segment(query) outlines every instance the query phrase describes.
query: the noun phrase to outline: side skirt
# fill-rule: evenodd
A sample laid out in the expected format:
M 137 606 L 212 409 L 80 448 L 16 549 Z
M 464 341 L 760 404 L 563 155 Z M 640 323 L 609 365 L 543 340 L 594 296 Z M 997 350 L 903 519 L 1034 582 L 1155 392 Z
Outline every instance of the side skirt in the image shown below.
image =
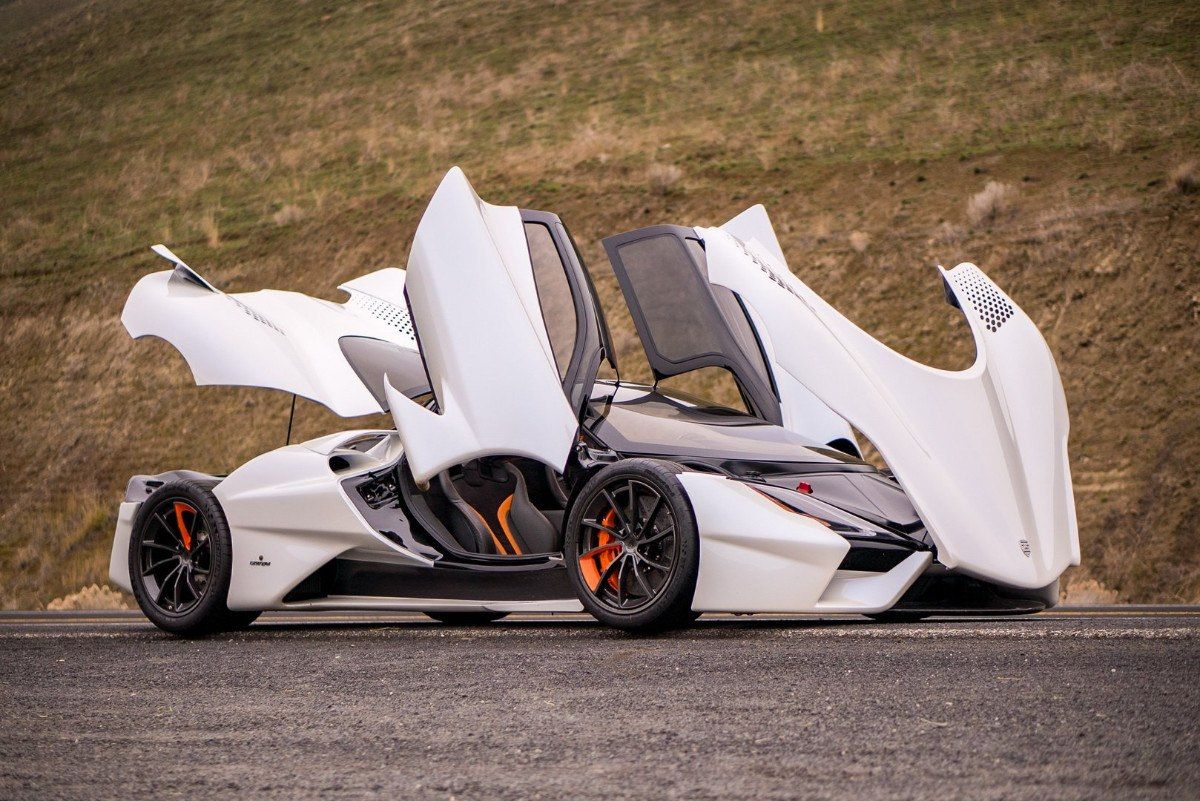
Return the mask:
M 363 596 L 330 596 L 323 598 L 300 602 L 283 604 L 279 609 L 320 611 L 327 610 L 368 611 L 372 610 L 430 612 L 478 611 L 486 612 L 575 613 L 583 611 L 582 603 L 573 598 L 539 601 L 507 601 L 499 600 L 469 601 L 457 599 L 396 598 Z
M 544 602 L 575 598 L 566 571 L 560 559 L 554 559 L 537 566 L 434 567 L 364 561 L 338 558 L 331 561 L 299 584 L 282 599 L 289 608 L 294 604 L 347 596 L 406 599 L 453 599 L 464 602 Z

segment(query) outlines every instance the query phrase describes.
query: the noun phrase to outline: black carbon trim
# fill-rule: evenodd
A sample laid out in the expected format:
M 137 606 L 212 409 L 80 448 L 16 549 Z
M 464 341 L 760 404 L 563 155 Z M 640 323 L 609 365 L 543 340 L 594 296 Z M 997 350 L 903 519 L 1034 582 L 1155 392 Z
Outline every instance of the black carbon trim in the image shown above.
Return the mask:
M 474 601 L 533 601 L 570 600 L 575 598 L 564 565 L 558 560 L 535 567 L 517 566 L 427 567 L 335 559 L 306 579 L 284 597 L 284 603 L 292 603 L 334 595 L 406 598 L 448 599 Z

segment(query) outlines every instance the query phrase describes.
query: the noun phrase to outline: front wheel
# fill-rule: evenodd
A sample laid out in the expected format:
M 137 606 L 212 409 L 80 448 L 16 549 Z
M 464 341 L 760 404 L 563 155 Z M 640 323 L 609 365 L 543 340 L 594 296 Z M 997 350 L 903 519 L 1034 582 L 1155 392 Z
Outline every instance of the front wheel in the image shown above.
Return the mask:
M 699 538 L 692 507 L 678 478 L 679 466 L 651 459 L 630 459 L 604 467 L 583 486 L 568 518 L 565 535 L 564 558 L 573 587 L 586 609 L 601 622 L 630 631 L 659 631 L 686 625 L 693 619 L 691 608 L 699 566 Z
M 129 573 L 135 599 L 146 617 L 161 629 L 177 635 L 193 636 L 248 626 L 258 616 L 257 612 L 230 611 L 226 605 L 232 569 L 232 547 L 228 524 L 217 500 L 208 487 L 187 479 L 164 484 L 140 505 L 133 527 L 129 551 Z

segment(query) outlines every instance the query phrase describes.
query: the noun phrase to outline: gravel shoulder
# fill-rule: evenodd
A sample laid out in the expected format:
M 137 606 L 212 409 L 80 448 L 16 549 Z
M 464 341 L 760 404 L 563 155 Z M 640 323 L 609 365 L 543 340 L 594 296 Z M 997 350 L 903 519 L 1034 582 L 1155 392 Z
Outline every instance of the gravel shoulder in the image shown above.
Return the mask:
M 889 626 L 857 621 L 706 619 L 687 632 L 653 638 L 631 638 L 580 619 L 524 619 L 476 628 L 450 629 L 413 616 L 334 617 L 319 625 L 304 617 L 277 617 L 238 635 L 192 642 L 165 637 L 134 617 L 0 618 L 0 797 L 89 798 L 152 796 L 299 798 L 308 796 L 434 798 L 947 798 L 1179 798 L 1200 787 L 1200 691 L 1195 668 L 1200 652 L 1200 615 L 1112 613 Z

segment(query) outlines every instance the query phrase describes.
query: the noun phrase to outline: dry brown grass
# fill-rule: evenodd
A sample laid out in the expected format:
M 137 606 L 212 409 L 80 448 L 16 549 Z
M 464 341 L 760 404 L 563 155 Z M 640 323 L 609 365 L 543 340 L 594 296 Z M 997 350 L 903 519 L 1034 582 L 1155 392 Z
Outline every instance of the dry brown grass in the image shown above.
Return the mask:
M 300 206 L 292 204 L 286 204 L 272 214 L 272 219 L 277 226 L 285 226 L 300 221 L 305 215 L 304 211 Z
M 10 550 L 5 580 L 0 589 L 0 606 L 7 608 L 29 604 L 32 599 L 42 598 L 44 603 L 68 593 L 88 583 L 104 580 L 106 572 L 96 570 L 102 565 L 106 569 L 115 525 L 116 509 L 110 493 L 81 489 L 58 500 L 54 506 L 47 508 L 33 497 L 25 496 L 18 499 L 23 505 L 10 507 L 0 517 L 0 525 L 6 533 L 6 550 Z M 16 543 L 12 534 L 22 535 Z
M 74 592 L 48 602 L 46 609 L 54 611 L 77 610 L 121 610 L 133 608 L 128 597 L 108 586 L 103 586 L 93 583 Z
M 204 237 L 206 242 L 210 248 L 216 248 L 220 246 L 221 242 L 221 236 L 220 229 L 217 218 L 217 210 L 209 208 L 205 210 L 197 222 L 197 227 Z
M 963 226 L 955 225 L 946 221 L 942 221 L 934 230 L 930 236 L 930 244 L 939 245 L 954 244 L 962 241 L 967 235 L 967 231 Z
M 1067 581 L 1062 594 L 1062 603 L 1077 605 L 1102 605 L 1118 603 L 1121 599 L 1116 592 L 1092 578 L 1084 576 L 1071 576 Z

